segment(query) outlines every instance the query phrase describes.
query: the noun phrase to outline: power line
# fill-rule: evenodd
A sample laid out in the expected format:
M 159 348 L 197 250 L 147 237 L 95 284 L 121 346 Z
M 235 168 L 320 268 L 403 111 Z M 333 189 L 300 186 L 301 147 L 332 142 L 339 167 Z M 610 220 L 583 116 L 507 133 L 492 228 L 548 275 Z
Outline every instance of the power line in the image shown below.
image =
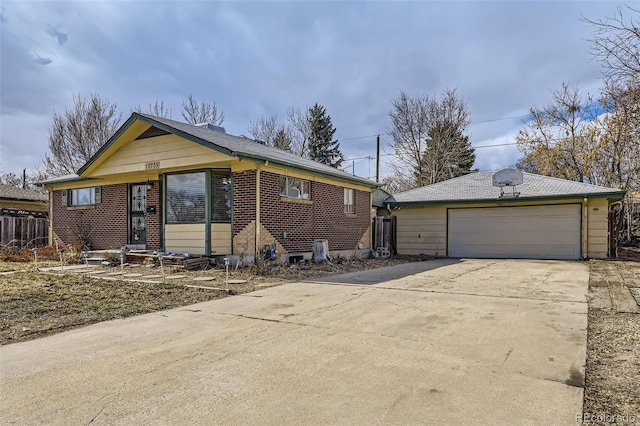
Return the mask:
M 487 145 L 473 146 L 474 149 L 485 148 L 491 148 L 495 147 L 510 146 L 517 145 L 516 141 L 511 143 L 507 143 L 493 144 Z M 362 157 L 356 157 L 343 160 L 346 161 L 350 161 L 366 159 L 371 159 L 374 157 L 370 156 L 364 156 Z M 386 154 L 381 154 L 380 157 L 396 156 L 400 156 L 403 154 L 395 153 L 384 153 Z
M 508 120 L 524 118 L 529 117 L 528 113 L 527 115 L 514 116 L 498 118 L 482 120 L 480 121 L 470 121 L 469 125 L 479 124 L 493 122 Z M 391 136 L 391 133 L 379 133 L 375 134 L 369 135 L 349 138 L 344 138 L 338 140 L 345 141 L 356 140 L 374 137 L 381 136 Z

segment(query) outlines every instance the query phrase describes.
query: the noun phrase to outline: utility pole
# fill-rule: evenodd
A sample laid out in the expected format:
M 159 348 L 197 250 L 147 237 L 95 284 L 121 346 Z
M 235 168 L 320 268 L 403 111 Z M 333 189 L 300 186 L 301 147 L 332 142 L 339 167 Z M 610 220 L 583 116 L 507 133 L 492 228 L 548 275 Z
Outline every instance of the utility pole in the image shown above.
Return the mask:
M 25 189 L 26 187 L 26 168 L 23 169 L 23 173 L 22 188 Z
M 379 182 L 380 161 L 380 135 L 377 135 L 377 139 L 376 158 L 376 182 Z

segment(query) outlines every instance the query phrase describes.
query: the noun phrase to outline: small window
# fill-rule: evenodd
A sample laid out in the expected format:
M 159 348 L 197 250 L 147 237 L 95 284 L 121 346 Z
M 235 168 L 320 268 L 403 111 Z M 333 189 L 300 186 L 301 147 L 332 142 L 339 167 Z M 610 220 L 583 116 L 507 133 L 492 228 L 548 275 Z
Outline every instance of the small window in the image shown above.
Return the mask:
M 344 212 L 352 214 L 355 213 L 355 191 L 354 189 L 344 188 Z
M 291 198 L 303 199 L 307 200 L 310 199 L 310 182 L 307 180 L 282 176 L 281 179 L 281 186 L 280 195 Z
M 92 205 L 96 204 L 96 187 L 89 188 L 75 189 L 69 191 L 70 198 L 68 202 L 68 206 L 85 206 Z

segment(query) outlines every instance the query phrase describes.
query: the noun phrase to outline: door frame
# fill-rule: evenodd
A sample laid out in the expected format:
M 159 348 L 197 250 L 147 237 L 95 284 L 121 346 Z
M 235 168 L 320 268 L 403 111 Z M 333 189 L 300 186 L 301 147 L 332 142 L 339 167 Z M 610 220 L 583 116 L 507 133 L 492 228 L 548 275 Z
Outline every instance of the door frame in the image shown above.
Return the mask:
M 136 246 L 136 248 L 144 250 L 146 248 L 148 227 L 147 220 L 147 214 L 146 210 L 147 206 L 147 195 L 148 191 L 146 182 L 136 182 L 128 184 L 127 193 L 128 202 L 127 203 L 127 245 L 132 246 Z M 133 215 L 133 189 L 135 185 L 144 188 L 144 205 L 139 214 Z M 136 241 L 133 237 L 132 217 L 140 216 L 144 217 L 145 224 L 144 235 L 144 239 Z

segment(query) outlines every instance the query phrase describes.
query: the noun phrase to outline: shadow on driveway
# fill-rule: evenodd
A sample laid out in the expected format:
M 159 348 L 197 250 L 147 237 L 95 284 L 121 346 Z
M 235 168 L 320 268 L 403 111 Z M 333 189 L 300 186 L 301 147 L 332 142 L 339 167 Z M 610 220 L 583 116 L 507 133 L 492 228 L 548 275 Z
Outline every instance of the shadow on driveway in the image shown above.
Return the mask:
M 454 265 L 463 261 L 460 259 L 435 259 L 431 260 L 396 265 L 392 266 L 337 275 L 337 276 L 307 280 L 304 282 L 319 283 L 343 284 L 362 285 L 374 285 L 389 281 L 403 278 L 439 268 Z

